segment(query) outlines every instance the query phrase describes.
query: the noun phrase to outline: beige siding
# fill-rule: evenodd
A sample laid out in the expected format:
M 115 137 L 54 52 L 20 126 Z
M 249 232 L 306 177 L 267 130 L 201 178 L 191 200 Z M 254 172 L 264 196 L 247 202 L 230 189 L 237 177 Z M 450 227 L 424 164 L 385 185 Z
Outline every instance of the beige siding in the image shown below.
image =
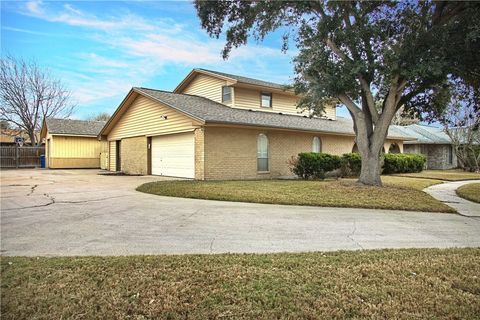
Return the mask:
M 52 135 L 47 135 L 46 153 L 48 165 L 49 168 L 100 168 L 100 153 L 105 152 L 107 148 L 107 144 L 106 141 L 99 141 L 94 137 L 64 136 Z
M 334 106 L 330 106 L 332 107 L 326 107 L 324 113 L 325 111 L 325 115 L 327 118 L 335 120 L 336 118 L 336 107 Z
M 100 166 L 100 159 L 98 158 L 51 158 L 50 161 L 50 168 L 55 169 L 59 169 L 64 168 L 62 169 L 71 168 L 99 168 Z
M 262 108 L 260 105 L 260 100 L 261 90 L 249 89 L 247 88 L 235 87 L 235 99 L 234 104 L 236 108 L 248 109 L 279 113 L 308 115 L 307 111 L 302 111 L 296 108 L 296 105 L 298 101 L 298 97 L 286 94 L 272 93 L 272 108 Z M 336 119 L 336 114 L 335 107 L 330 107 L 325 109 L 325 115 L 331 119 Z
M 52 136 L 47 133 L 45 139 L 45 148 L 46 166 L 48 168 L 50 168 L 51 161 L 50 158 L 50 149 L 52 148 L 53 140 L 53 136 Z
M 108 140 L 116 140 L 129 137 L 142 136 L 142 135 L 149 136 L 190 131 L 194 131 L 194 120 L 172 109 L 150 99 L 142 96 L 138 96 L 129 107 L 127 111 L 122 116 L 108 135 Z M 166 116 L 166 120 L 161 119 Z
M 188 85 L 182 92 L 182 93 L 195 95 L 202 96 L 217 102 L 222 103 L 222 86 L 226 85 L 226 81 L 217 78 L 202 74 L 198 74 Z
M 50 149 L 52 158 L 100 158 L 100 153 L 106 151 L 106 141 L 100 141 L 95 137 L 87 137 L 65 136 L 55 136 L 52 144 Z
M 296 108 L 296 105 L 298 98 L 289 94 L 273 93 L 272 96 L 272 108 L 270 109 L 260 107 L 260 94 L 263 90 L 257 89 L 246 88 L 235 86 L 232 91 L 232 103 L 226 103 L 226 105 L 237 108 L 259 110 L 280 113 L 309 115 L 306 111 L 302 112 Z M 222 103 L 222 86 L 227 85 L 226 81 L 208 75 L 198 74 L 181 93 L 196 95 L 205 97 L 217 102 Z M 325 115 L 331 119 L 336 119 L 336 112 L 335 107 L 330 107 L 325 110 Z
M 116 171 L 116 141 L 109 141 L 109 170 L 112 171 Z

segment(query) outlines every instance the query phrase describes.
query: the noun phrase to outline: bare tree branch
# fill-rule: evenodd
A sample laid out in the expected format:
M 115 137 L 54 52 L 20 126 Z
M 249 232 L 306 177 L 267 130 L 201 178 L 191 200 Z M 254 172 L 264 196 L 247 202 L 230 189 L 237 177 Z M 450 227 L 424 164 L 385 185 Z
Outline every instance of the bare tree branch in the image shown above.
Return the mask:
M 21 59 L 17 59 L 11 56 L 7 56 L 1 59 L 0 66 L 0 118 L 7 120 L 27 132 L 33 145 L 41 143 L 35 133 L 40 130 L 43 119 L 47 117 L 58 117 L 65 118 L 70 116 L 74 108 L 70 101 L 70 93 L 59 80 L 52 78 L 48 70 L 43 70 L 34 62 L 27 62 Z

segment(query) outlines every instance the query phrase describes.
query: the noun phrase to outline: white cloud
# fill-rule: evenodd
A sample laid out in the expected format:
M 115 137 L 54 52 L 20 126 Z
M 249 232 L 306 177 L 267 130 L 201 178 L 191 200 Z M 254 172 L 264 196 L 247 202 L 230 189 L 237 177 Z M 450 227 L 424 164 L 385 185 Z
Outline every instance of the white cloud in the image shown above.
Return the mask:
M 88 53 L 86 54 L 80 54 L 80 57 L 84 59 L 84 61 L 94 67 L 109 68 L 125 68 L 130 67 L 128 63 L 124 61 L 116 59 L 112 59 L 101 56 L 95 53 Z
M 225 41 L 207 38 L 206 36 L 190 30 L 184 25 L 168 18 L 161 18 L 150 20 L 127 11 L 114 16 L 94 14 L 81 10 L 70 4 L 56 5 L 39 1 L 32 1 L 25 4 L 23 14 L 47 21 L 82 28 L 89 39 L 99 44 L 99 51 L 89 48 L 87 52 L 76 52 L 72 57 L 67 57 L 63 67 L 58 63 L 56 69 L 66 81 L 79 105 L 90 104 L 106 99 L 125 95 L 131 87 L 140 85 L 159 75 L 165 66 L 178 65 L 187 65 L 215 68 L 230 72 L 265 78 L 273 81 L 286 82 L 291 70 L 285 70 L 284 76 L 278 74 L 278 70 L 272 70 L 271 58 L 289 59 L 290 55 L 284 56 L 280 50 L 259 45 L 249 45 L 233 50 L 228 61 L 224 61 L 220 55 Z
M 218 62 L 222 59 L 219 54 L 220 50 L 216 45 L 202 43 L 198 41 L 188 41 L 167 35 L 155 34 L 148 34 L 141 38 L 126 37 L 112 40 L 105 40 L 111 45 L 120 48 L 127 53 L 135 56 L 152 59 L 161 64 L 171 63 L 186 64 L 206 64 Z
M 42 5 L 42 1 L 30 1 L 26 3 L 26 9 L 33 14 L 39 15 L 43 14 L 43 11 L 41 7 Z

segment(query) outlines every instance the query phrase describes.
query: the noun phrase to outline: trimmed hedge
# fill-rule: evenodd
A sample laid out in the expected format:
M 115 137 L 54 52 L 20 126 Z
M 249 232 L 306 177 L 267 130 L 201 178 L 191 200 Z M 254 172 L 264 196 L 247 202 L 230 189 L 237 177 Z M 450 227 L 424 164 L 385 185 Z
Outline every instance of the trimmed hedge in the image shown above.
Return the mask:
M 348 177 L 357 176 L 360 174 L 361 168 L 361 157 L 359 153 L 347 153 L 342 155 L 341 160 L 341 176 L 344 177 Z
M 361 155 L 358 153 L 351 153 L 343 154 L 341 157 L 324 153 L 300 153 L 297 158 L 293 158 L 290 162 L 292 172 L 302 179 L 325 179 L 326 173 L 339 169 L 341 177 L 348 177 L 359 176 L 361 169 Z M 404 173 L 419 172 L 423 170 L 426 162 L 426 156 L 418 154 L 383 154 L 383 174 Z
M 298 158 L 294 159 L 291 164 L 293 168 L 292 167 L 292 172 L 298 176 L 303 179 L 307 179 L 311 178 L 318 179 L 325 179 L 325 175 L 326 173 L 340 168 L 341 161 L 339 156 L 322 153 L 315 153 L 312 152 L 308 153 L 302 153 L 298 154 Z
M 383 173 L 386 174 L 398 173 L 402 173 L 421 172 L 424 167 L 426 162 L 426 158 L 424 155 L 416 154 L 402 154 L 385 154 L 384 157 Z

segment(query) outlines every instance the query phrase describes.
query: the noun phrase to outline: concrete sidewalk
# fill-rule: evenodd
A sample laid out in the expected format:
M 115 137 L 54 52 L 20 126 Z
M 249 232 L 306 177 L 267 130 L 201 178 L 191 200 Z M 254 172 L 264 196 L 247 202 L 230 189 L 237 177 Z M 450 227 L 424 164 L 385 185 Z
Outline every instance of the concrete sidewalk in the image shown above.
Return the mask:
M 456 194 L 456 190 L 460 187 L 466 184 L 475 183 L 480 183 L 480 180 L 468 180 L 464 181 L 447 182 L 431 186 L 423 190 L 438 200 L 450 206 L 456 210 L 460 214 L 465 216 L 474 217 L 480 217 L 480 204 L 464 199 L 460 197 Z
M 135 187 L 145 182 L 163 179 L 155 177 L 99 176 L 96 170 L 17 170 L 1 172 L 1 249 L 3 255 L 49 256 L 54 255 L 115 255 L 247 252 L 285 252 L 370 249 L 379 248 L 462 247 L 480 247 L 480 220 L 455 214 L 340 208 L 327 208 L 241 203 L 163 197 L 135 192 Z

